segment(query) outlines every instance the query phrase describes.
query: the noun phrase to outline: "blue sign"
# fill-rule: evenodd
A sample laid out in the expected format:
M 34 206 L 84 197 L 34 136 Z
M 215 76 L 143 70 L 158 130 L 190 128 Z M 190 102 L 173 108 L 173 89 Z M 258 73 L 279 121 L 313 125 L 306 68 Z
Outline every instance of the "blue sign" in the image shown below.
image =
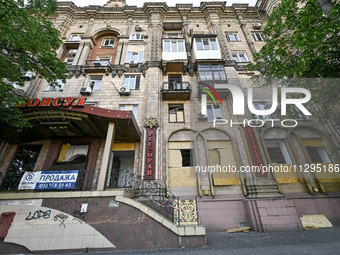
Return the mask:
M 75 189 L 75 185 L 77 180 L 78 172 L 78 170 L 70 170 L 68 171 L 42 171 L 39 179 L 35 187 L 36 190 L 61 189 Z

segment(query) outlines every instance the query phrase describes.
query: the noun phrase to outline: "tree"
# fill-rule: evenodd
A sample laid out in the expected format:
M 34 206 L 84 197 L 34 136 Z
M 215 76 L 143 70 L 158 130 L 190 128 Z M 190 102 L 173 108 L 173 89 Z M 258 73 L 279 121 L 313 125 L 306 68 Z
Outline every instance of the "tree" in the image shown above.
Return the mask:
M 0 0 L 0 123 L 10 125 L 19 129 L 31 126 L 23 117 L 20 110 L 15 106 L 24 103 L 27 99 L 28 95 L 21 90 L 14 88 L 25 84 L 22 78 L 23 72 L 28 71 L 32 72 L 34 77 L 45 78 L 51 86 L 58 86 L 57 79 L 66 80 L 66 64 L 61 62 L 57 57 L 56 51 L 60 46 L 62 42 L 59 38 L 59 32 L 47 18 L 51 16 L 57 11 L 57 4 L 56 0 L 29 0 L 24 3 L 24 0 Z
M 312 99 L 318 106 L 319 111 L 315 111 L 313 115 L 318 113 L 324 118 L 329 118 L 340 124 L 340 116 L 338 111 L 340 104 L 340 85 L 338 80 L 332 78 L 340 78 L 340 7 L 339 3 L 335 4 L 328 16 L 322 11 L 316 0 L 282 0 L 282 2 L 276 10 L 270 15 L 263 33 L 266 39 L 266 44 L 262 48 L 259 53 L 254 54 L 254 63 L 248 66 L 249 69 L 259 69 L 265 77 L 281 79 L 282 85 L 289 86 L 302 86 L 308 89 L 312 95 Z M 288 78 L 319 78 L 315 79 L 293 80 Z

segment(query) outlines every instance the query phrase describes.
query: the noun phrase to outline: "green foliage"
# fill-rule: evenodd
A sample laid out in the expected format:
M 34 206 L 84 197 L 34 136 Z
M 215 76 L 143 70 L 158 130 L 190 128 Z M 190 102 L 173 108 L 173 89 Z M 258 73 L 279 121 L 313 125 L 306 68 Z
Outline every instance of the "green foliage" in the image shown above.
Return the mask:
M 21 77 L 23 71 L 30 71 L 34 73 L 35 77 L 44 78 L 53 86 L 57 86 L 56 79 L 66 80 L 66 64 L 60 62 L 56 55 L 56 51 L 60 46 L 62 42 L 59 38 L 59 32 L 47 18 L 55 13 L 57 9 L 57 4 L 56 0 L 28 0 L 26 4 L 21 0 L 0 0 L 0 123 L 8 124 L 20 129 L 31 125 L 22 117 L 21 112 L 13 106 L 21 104 L 26 100 L 28 95 L 15 88 L 12 84 L 23 86 L 24 82 Z
M 263 32 L 266 38 L 266 45 L 262 48 L 260 52 L 254 55 L 254 60 L 255 64 L 250 65 L 249 68 L 262 70 L 267 77 L 284 78 L 340 78 L 340 35 L 340 5 L 336 4 L 332 10 L 329 18 L 324 14 L 315 0 L 283 0 L 279 7 L 272 13 Z
M 340 90 L 340 80 L 334 78 L 340 78 L 340 7 L 339 3 L 335 4 L 328 18 L 323 12 L 315 0 L 282 0 L 282 2 L 276 10 L 270 15 L 263 33 L 266 39 L 266 44 L 258 53 L 254 55 L 254 63 L 247 66 L 252 70 L 257 69 L 261 71 L 264 76 L 279 79 L 282 86 L 301 87 L 308 89 L 311 93 L 314 104 L 312 111 L 313 116 L 323 120 L 327 119 L 333 121 L 337 126 L 340 125 L 340 117 L 339 112 L 340 102 L 339 98 Z M 310 79 L 299 79 L 301 78 L 312 78 Z

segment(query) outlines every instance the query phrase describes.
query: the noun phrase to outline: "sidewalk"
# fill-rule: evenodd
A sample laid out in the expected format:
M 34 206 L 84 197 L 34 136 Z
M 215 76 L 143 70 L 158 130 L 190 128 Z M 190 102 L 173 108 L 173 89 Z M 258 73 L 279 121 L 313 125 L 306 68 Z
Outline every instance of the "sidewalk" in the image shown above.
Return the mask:
M 191 248 L 165 249 L 149 250 L 116 251 L 114 252 L 90 252 L 86 254 L 96 255 L 109 254 L 150 254 L 157 255 L 161 254 L 202 255 L 213 255 L 217 254 L 236 255 L 263 255 L 265 254 L 274 255 L 331 255 L 340 254 L 340 226 L 336 226 L 332 228 L 315 229 L 300 231 L 279 232 L 261 233 L 254 232 L 242 233 L 225 233 L 219 232 L 207 233 L 207 246 L 203 247 Z M 80 254 L 78 253 L 69 253 L 72 254 Z

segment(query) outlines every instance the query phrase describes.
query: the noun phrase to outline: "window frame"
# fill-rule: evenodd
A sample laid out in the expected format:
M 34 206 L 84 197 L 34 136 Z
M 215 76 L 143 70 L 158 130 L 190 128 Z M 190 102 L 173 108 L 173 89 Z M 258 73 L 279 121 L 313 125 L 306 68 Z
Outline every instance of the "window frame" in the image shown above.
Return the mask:
M 129 89 L 131 90 L 139 90 L 141 85 L 141 76 L 139 75 L 131 75 L 127 74 L 129 75 L 124 75 L 123 84 L 123 86 L 131 88 Z M 131 83 L 131 78 L 134 77 L 135 77 L 135 79 L 133 83 Z M 128 81 L 128 82 L 125 81 L 129 80 Z
M 227 81 L 227 77 L 225 72 L 224 67 L 222 64 L 199 64 L 198 66 L 198 70 L 199 76 L 201 81 Z M 207 73 L 211 73 L 210 74 L 211 79 L 207 78 Z M 220 79 L 216 79 L 217 77 L 216 73 L 217 73 L 218 71 Z M 207 68 L 209 65 L 209 69 L 203 70 L 203 68 Z M 204 71 L 204 79 L 201 78 L 203 78 L 202 74 Z M 214 68 L 215 66 L 215 70 Z
M 227 41 L 230 42 L 237 42 L 241 41 L 239 36 L 238 33 L 239 32 L 227 32 L 226 35 Z M 234 39 L 230 36 L 232 35 L 234 38 Z
M 186 52 L 185 43 L 184 39 L 164 39 L 163 42 L 163 52 L 174 52 L 178 53 L 182 52 Z M 182 50 L 180 51 L 179 43 L 182 43 Z M 176 50 L 174 50 L 174 46 L 173 48 L 174 42 L 176 45 Z M 166 46 L 166 43 L 169 42 L 169 47 Z M 168 48 L 169 48 L 169 50 L 165 50 Z
M 244 63 L 249 62 L 249 59 L 247 55 L 246 51 L 232 51 L 232 56 L 233 60 L 237 62 L 238 63 Z M 239 54 L 244 54 L 244 57 L 245 61 L 243 61 L 241 55 Z M 236 54 L 236 56 L 233 55 Z
M 252 32 L 252 35 L 255 41 L 265 41 L 265 37 L 262 32 Z
M 139 33 L 135 32 L 136 33 L 131 33 L 129 39 L 129 40 L 134 41 L 144 41 L 144 38 L 145 34 L 144 33 L 140 33 L 139 31 Z M 136 35 L 139 35 L 140 38 L 136 38 L 139 37 Z
M 168 113 L 169 119 L 169 123 L 185 123 L 185 122 L 184 105 L 182 104 L 169 104 L 168 107 Z M 171 111 L 170 107 L 178 107 L 174 109 L 181 108 L 182 110 L 182 121 L 179 121 L 178 118 L 177 110 L 173 113 L 171 113 Z M 171 121 L 171 114 L 174 114 L 176 116 L 175 121 Z
M 91 82 L 94 81 L 95 81 L 95 84 L 92 89 L 94 91 L 100 91 L 101 89 L 101 87 L 103 76 L 99 75 L 92 75 L 89 77 L 89 81 L 88 86 L 90 86 Z M 99 78 L 99 77 L 102 79 L 92 79 L 95 78 Z
M 130 45 L 134 45 L 135 44 L 131 44 L 127 46 L 129 47 L 128 48 L 126 54 L 125 63 L 131 63 L 136 64 L 145 62 L 144 61 L 144 50 L 145 48 L 143 44 L 138 44 L 138 46 L 142 46 L 143 48 L 143 50 L 135 51 L 137 50 L 131 50 L 129 49 Z M 134 56 L 137 56 L 135 61 L 134 58 L 135 60 Z
M 223 114 L 222 109 L 220 104 L 207 103 L 207 118 L 208 122 L 214 122 L 214 120 L 221 119 L 223 119 Z M 217 108 L 220 112 L 220 114 L 216 114 Z M 210 110 L 209 112 L 209 107 L 211 107 L 211 111 Z M 210 111 L 212 113 L 212 116 L 211 115 L 210 113 L 209 115 Z M 218 106 L 218 108 L 215 107 Z M 221 115 L 219 116 L 216 115 Z M 211 116 L 212 118 L 211 120 Z
M 266 140 L 265 141 L 265 145 L 268 155 L 269 159 L 271 163 L 280 164 L 292 164 L 292 160 L 290 156 L 284 141 L 283 140 L 275 139 L 268 139 Z M 280 148 L 281 153 L 285 162 L 286 163 L 281 163 L 273 162 L 269 152 L 268 148 Z M 269 147 L 268 145 L 279 145 L 277 146 L 273 146 Z
M 108 38 L 103 38 L 102 43 L 102 47 L 113 48 L 115 47 L 116 39 L 112 37 L 106 37 Z M 113 40 L 113 44 L 111 44 L 105 45 L 106 40 L 107 41 L 110 41 Z
M 253 102 L 253 107 L 257 110 L 267 110 L 267 103 L 265 102 Z M 252 117 L 255 119 L 265 121 L 268 119 L 271 119 L 271 116 L 269 115 L 257 115 L 252 113 Z M 256 107 L 257 106 L 259 107 Z
M 71 34 L 69 40 L 69 41 L 78 42 L 76 41 L 81 41 L 81 36 L 82 38 L 83 34 Z M 73 39 L 73 37 L 76 37 L 76 39 Z
M 58 92 L 62 92 L 64 87 L 66 83 L 63 83 L 61 79 L 57 79 L 56 82 L 60 85 L 62 86 L 60 87 L 55 87 L 48 85 L 47 89 L 46 90 L 46 91 L 51 92 L 53 91 Z
M 195 38 L 196 51 L 197 50 L 220 50 L 217 38 Z M 200 45 L 198 41 L 201 41 L 201 45 L 199 48 L 199 44 Z M 215 41 L 214 45 L 213 43 L 212 45 L 211 41 Z M 207 45 L 208 47 L 208 48 L 206 47 Z
M 138 105 L 136 104 L 122 104 L 121 106 L 120 104 L 118 109 L 122 111 L 132 111 L 136 120 L 138 120 Z M 128 106 L 132 106 L 132 110 L 127 110 L 126 107 Z

